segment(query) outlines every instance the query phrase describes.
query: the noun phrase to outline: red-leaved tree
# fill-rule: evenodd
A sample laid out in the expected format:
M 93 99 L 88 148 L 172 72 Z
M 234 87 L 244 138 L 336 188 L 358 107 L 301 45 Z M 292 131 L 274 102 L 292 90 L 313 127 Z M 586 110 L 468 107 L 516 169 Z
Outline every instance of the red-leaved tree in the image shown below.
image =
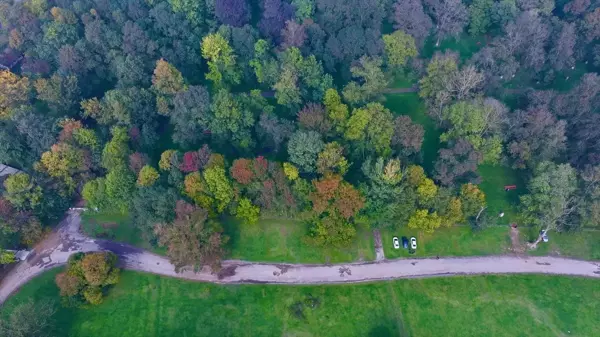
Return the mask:
M 200 168 L 200 162 L 199 153 L 196 151 L 190 151 L 184 153 L 182 162 L 180 165 L 180 169 L 181 171 L 186 173 L 198 171 Z

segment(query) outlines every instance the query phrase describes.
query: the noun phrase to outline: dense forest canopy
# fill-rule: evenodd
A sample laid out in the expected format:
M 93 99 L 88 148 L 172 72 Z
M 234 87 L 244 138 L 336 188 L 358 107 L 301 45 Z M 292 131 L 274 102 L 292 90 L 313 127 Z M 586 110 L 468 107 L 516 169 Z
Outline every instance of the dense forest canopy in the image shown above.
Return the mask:
M 353 241 L 358 222 L 374 228 L 401 225 L 428 231 L 465 222 L 484 227 L 485 196 L 480 188 L 479 164 L 503 165 L 514 168 L 526 179 L 527 193 L 521 197 L 520 216 L 523 222 L 562 232 L 600 223 L 600 76 L 600 4 L 590 0 L 185 0 L 0 0 L 0 162 L 23 172 L 4 177 L 0 205 L 0 242 L 5 249 L 34 244 L 68 207 L 83 199 L 89 209 L 128 213 L 149 243 L 165 246 L 175 266 L 219 266 L 228 238 L 219 221 L 225 215 L 235 216 L 250 227 L 265 215 L 300 218 L 310 223 L 306 244 L 341 248 Z M 391 111 L 383 103 L 397 79 L 411 79 L 441 133 L 439 153 L 434 163 L 423 162 L 424 127 L 410 118 L 407 111 Z M 438 47 L 454 39 L 480 41 L 465 54 Z

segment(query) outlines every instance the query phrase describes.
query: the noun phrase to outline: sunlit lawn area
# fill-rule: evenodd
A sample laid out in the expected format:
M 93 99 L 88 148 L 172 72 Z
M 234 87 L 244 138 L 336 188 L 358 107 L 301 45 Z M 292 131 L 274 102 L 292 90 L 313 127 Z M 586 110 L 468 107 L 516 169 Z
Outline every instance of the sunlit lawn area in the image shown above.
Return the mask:
M 148 250 L 158 254 L 164 254 L 166 250 L 163 248 L 153 246 L 143 238 L 140 231 L 134 227 L 128 214 L 108 212 L 99 212 L 87 211 L 82 214 L 82 231 L 92 237 L 126 243 L 138 247 Z
M 427 172 L 432 172 L 434 163 L 440 146 L 439 141 L 439 137 L 441 133 L 436 127 L 435 122 L 426 114 L 426 108 L 424 103 L 417 93 L 404 93 L 400 94 L 390 94 L 386 95 L 385 106 L 395 115 L 408 115 L 414 122 L 422 125 L 425 132 L 422 147 L 422 163 Z
M 538 249 L 528 252 L 532 255 L 557 255 L 576 258 L 596 260 L 600 260 L 600 231 L 583 230 L 583 231 L 572 233 L 566 233 L 548 232 L 549 242 L 546 243 L 542 242 L 538 244 Z M 525 239 L 532 241 L 536 239 L 539 233 L 537 228 L 527 228 L 522 230 Z
M 505 225 L 518 222 L 517 215 L 517 208 L 519 200 L 519 196 L 526 193 L 526 187 L 521 176 L 522 172 L 504 166 L 480 165 L 478 171 L 482 179 L 480 186 L 481 190 L 485 193 L 487 208 L 485 211 L 498 219 L 497 224 Z M 514 185 L 518 186 L 515 190 L 505 191 L 504 186 Z M 497 217 L 501 212 L 505 213 L 504 218 Z
M 398 75 L 394 77 L 390 85 L 390 89 L 401 88 L 410 88 L 417 84 L 419 79 L 414 76 L 410 74 L 398 74 Z
M 514 78 L 504 84 L 504 87 L 508 89 L 515 89 L 531 87 L 539 90 L 550 89 L 564 92 L 570 90 L 580 82 L 581 78 L 584 74 L 594 70 L 592 69 L 588 69 L 588 65 L 582 62 L 578 62 L 573 69 L 568 68 L 556 73 L 552 81 L 548 83 L 539 82 L 531 79 L 530 77 L 530 69 L 524 68 L 520 71 L 516 73 Z
M 85 308 L 60 308 L 56 314 L 57 323 L 52 332 L 57 336 L 87 337 L 120 336 L 126 337 L 217 336 L 368 336 L 377 337 L 400 336 L 438 337 L 497 336 L 599 336 L 598 314 L 600 310 L 600 290 L 598 280 L 538 275 L 460 277 L 403 280 L 363 284 L 312 286 L 242 285 L 225 286 L 190 282 L 147 274 L 125 271 L 118 285 L 111 289 L 100 306 Z M 60 303 L 54 277 L 59 269 L 42 275 L 26 285 L 2 307 L 2 320 L 11 312 L 16 304 L 29 300 L 37 301 L 49 297 Z M 314 309 L 304 306 L 303 312 L 304 318 L 298 318 L 291 310 L 292 305 L 306 300 L 309 296 L 317 299 L 319 304 Z
M 381 231 L 383 245 L 386 258 L 391 259 L 401 257 L 418 257 L 445 256 L 494 255 L 506 253 L 510 245 L 509 230 L 507 226 L 496 226 L 475 232 L 468 226 L 455 226 L 448 228 L 441 228 L 430 234 L 404 227 L 396 229 L 387 229 Z M 394 250 L 392 238 L 397 235 L 400 240 L 403 235 L 409 238 L 414 235 L 417 239 L 417 243 L 418 247 L 415 254 L 410 255 L 407 249 L 402 248 Z
M 467 34 L 463 34 L 457 39 L 453 38 L 449 38 L 440 42 L 439 46 L 435 46 L 436 41 L 434 37 L 430 38 L 425 45 L 422 53 L 422 57 L 431 58 L 436 51 L 445 52 L 443 51 L 449 50 L 457 52 L 462 60 L 468 60 L 478 51 L 485 46 L 486 41 L 484 36 L 478 36 L 474 37 Z
M 232 218 L 227 218 L 224 222 L 226 234 L 231 237 L 227 247 L 230 253 L 227 258 L 255 261 L 283 262 L 294 263 L 331 263 L 350 262 L 360 260 L 374 260 L 374 246 L 372 232 L 358 226 L 356 240 L 347 248 L 341 249 L 316 247 L 306 242 L 307 224 L 301 221 L 282 219 L 261 219 L 258 224 L 252 226 L 244 225 Z

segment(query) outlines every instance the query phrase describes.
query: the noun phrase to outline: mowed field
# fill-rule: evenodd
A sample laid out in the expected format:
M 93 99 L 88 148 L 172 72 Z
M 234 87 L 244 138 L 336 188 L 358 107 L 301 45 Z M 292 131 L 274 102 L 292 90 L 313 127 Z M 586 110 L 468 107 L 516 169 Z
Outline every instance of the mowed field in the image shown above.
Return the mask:
M 226 247 L 226 259 L 233 259 L 268 262 L 307 263 L 338 263 L 374 260 L 375 256 L 373 236 L 371 230 L 362 226 L 357 226 L 357 234 L 354 241 L 347 247 L 339 248 L 316 247 L 306 242 L 308 224 L 304 221 L 285 219 L 262 219 L 255 225 L 243 225 L 233 217 L 223 217 L 222 222 L 225 234 L 230 237 Z M 90 213 L 82 215 L 82 226 L 85 233 L 94 237 L 127 243 L 162 255 L 166 254 L 166 248 L 153 246 L 142 238 L 141 232 L 133 226 L 128 215 L 109 213 Z
M 108 293 L 104 303 L 96 307 L 68 308 L 60 307 L 54 331 L 57 336 L 87 337 L 118 336 L 126 337 L 195 336 L 413 336 L 599 336 L 600 332 L 597 315 L 600 310 L 600 281 L 591 279 L 531 275 L 515 276 L 490 276 L 416 279 L 353 285 L 305 286 L 247 285 L 223 286 L 190 282 L 127 271 L 122 274 L 120 283 Z M 55 270 L 34 279 L 6 303 L 0 314 L 3 320 L 19 302 L 52 298 L 59 303 L 58 290 L 54 283 Z M 301 307 L 300 312 L 294 313 L 293 307 Z M 314 305 L 304 304 L 309 298 Z
M 340 248 L 317 247 L 307 242 L 308 224 L 302 221 L 285 219 L 262 219 L 255 225 L 244 225 L 234 218 L 223 218 L 223 224 L 226 234 L 230 237 L 227 247 L 228 254 L 226 258 L 231 259 L 267 262 L 307 263 L 338 263 L 375 260 L 374 242 L 372 232 L 367 228 L 358 225 L 355 239 L 348 247 Z

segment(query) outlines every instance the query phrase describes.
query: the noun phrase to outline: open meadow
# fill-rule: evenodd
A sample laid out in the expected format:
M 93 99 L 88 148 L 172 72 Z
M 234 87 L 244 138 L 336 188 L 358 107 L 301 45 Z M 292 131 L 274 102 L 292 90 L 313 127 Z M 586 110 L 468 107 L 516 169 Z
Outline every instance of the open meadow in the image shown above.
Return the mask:
M 58 336 L 84 337 L 121 336 L 322 336 L 371 336 L 375 337 L 398 336 L 541 336 L 598 336 L 600 332 L 597 317 L 600 307 L 600 288 L 597 280 L 589 279 L 531 275 L 513 276 L 485 276 L 418 279 L 361 284 L 317 286 L 237 285 L 224 286 L 189 282 L 147 274 L 124 271 L 118 284 L 110 290 L 104 302 L 97 306 L 77 308 L 59 307 L 53 332 Z M 0 314 L 5 318 L 18 303 L 30 300 L 37 301 L 48 298 L 61 302 L 53 279 L 59 269 L 46 273 L 30 282 L 6 303 Z

